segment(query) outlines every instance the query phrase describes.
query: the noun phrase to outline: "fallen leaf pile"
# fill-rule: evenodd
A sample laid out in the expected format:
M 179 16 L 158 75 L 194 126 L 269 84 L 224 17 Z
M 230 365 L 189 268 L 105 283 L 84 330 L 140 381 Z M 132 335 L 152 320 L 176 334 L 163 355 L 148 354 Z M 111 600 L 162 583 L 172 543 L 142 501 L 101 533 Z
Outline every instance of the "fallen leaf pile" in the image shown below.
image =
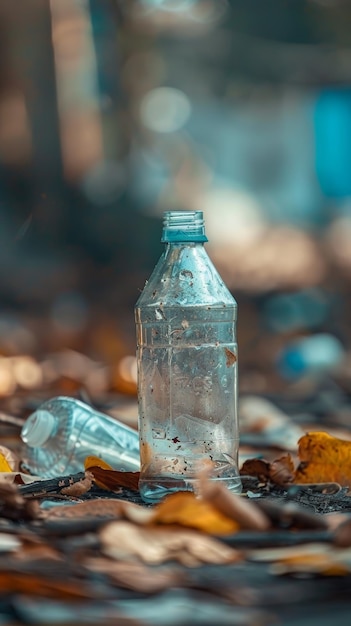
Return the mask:
M 0 481 L 0 514 L 4 529 L 9 525 L 9 532 L 0 533 L 0 580 L 3 593 L 45 598 L 67 602 L 112 601 L 117 589 L 142 594 L 157 594 L 175 588 L 205 587 L 233 604 L 245 602 L 229 579 L 225 584 L 201 583 L 190 573 L 206 567 L 239 568 L 250 562 L 266 567 L 269 575 L 313 575 L 337 578 L 351 576 L 351 519 L 348 514 L 320 515 L 288 500 L 240 495 L 230 492 L 223 483 L 210 480 L 205 470 L 199 473 L 195 492 L 178 492 L 167 496 L 155 506 L 141 505 L 138 490 L 139 472 L 118 472 L 97 456 L 86 457 L 83 472 L 71 476 L 42 480 L 32 477 L 32 485 L 22 480 L 17 461 L 6 448 L 0 448 L 0 475 L 7 479 Z M 274 460 L 249 459 L 243 465 L 240 473 L 283 488 L 301 484 L 309 486 L 332 482 L 347 486 L 351 485 L 351 443 L 319 432 L 305 434 L 298 442 L 298 459 L 287 453 Z M 64 506 L 42 507 L 41 502 L 57 500 Z
M 268 480 L 280 486 L 285 486 L 296 484 L 337 483 L 341 486 L 351 488 L 351 441 L 343 440 L 330 435 L 325 432 L 310 432 L 299 439 L 298 446 L 298 455 L 299 459 L 296 468 L 291 454 L 286 454 L 272 462 L 259 458 L 250 459 L 244 462 L 241 469 L 241 475 L 255 476 L 263 481 Z

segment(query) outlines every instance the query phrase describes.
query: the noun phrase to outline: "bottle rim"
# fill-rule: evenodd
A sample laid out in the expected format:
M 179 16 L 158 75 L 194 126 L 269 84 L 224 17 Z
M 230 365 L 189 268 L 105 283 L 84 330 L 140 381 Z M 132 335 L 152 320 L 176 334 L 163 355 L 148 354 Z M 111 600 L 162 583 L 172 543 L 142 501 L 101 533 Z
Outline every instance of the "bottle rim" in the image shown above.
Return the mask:
M 39 410 L 29 416 L 22 428 L 21 433 L 21 440 L 30 447 L 40 447 L 48 440 L 55 426 L 55 418 L 53 414 L 46 410 Z
M 205 234 L 205 228 L 203 215 L 203 211 L 178 210 L 174 211 L 168 211 L 164 212 L 163 228 L 161 241 L 166 243 L 185 242 L 197 242 L 204 243 L 208 240 Z

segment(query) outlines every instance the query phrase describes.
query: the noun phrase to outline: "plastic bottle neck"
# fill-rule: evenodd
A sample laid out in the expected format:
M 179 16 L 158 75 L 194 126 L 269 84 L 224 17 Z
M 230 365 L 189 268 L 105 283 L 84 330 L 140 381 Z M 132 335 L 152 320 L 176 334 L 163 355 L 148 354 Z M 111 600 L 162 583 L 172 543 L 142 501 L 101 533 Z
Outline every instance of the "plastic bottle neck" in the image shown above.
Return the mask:
M 164 215 L 163 231 L 161 241 L 165 243 L 173 244 L 190 243 L 204 243 L 208 240 L 205 234 L 205 229 L 204 225 L 203 212 L 199 211 L 167 211 Z
M 22 428 L 21 437 L 24 443 L 31 447 L 39 447 L 45 444 L 52 434 L 55 428 L 56 421 L 53 414 L 46 410 L 39 410 L 29 416 Z

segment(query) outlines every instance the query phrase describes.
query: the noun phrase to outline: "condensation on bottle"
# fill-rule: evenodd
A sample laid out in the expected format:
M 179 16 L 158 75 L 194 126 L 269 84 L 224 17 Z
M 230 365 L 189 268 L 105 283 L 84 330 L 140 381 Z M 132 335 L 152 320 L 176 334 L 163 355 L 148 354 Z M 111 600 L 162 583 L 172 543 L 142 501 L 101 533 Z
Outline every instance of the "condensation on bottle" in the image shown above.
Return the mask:
M 165 249 L 135 306 L 137 342 L 139 426 L 141 469 L 139 486 L 142 498 L 147 502 L 157 502 L 166 495 L 179 490 L 196 491 L 199 473 L 205 470 L 211 480 L 221 481 L 233 492 L 241 492 L 241 482 L 238 470 L 239 433 L 237 411 L 237 371 L 238 367 L 236 333 L 237 303 L 223 282 L 205 250 L 204 244 L 207 240 L 202 211 L 170 211 L 165 213 L 162 240 L 165 244 Z
M 21 430 L 21 438 L 24 444 L 22 455 L 24 468 L 32 474 L 46 478 L 50 478 L 84 471 L 84 460 L 91 455 L 98 457 L 110 465 L 113 469 L 127 471 L 138 471 L 140 466 L 139 443 L 138 432 L 119 421 L 105 414 L 95 410 L 86 404 L 73 398 L 61 396 L 51 399 L 44 403 L 33 413 L 28 417 Z

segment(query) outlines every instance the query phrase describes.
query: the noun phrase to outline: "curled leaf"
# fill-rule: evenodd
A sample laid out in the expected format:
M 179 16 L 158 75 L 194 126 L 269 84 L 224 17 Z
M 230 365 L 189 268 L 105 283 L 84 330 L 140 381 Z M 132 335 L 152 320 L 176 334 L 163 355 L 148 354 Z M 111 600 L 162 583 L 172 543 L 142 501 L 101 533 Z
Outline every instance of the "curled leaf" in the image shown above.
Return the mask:
M 241 469 L 241 475 L 255 476 L 259 479 L 265 481 L 269 480 L 278 485 L 283 486 L 290 484 L 294 481 L 295 469 L 293 460 L 290 454 L 286 454 L 271 462 L 260 458 L 249 459 L 244 462 Z
M 138 491 L 139 476 L 140 476 L 139 472 L 130 472 L 114 470 L 103 469 L 99 467 L 90 467 L 89 470 L 94 477 L 94 479 L 97 485 L 102 488 L 111 491 L 117 491 L 122 487 L 135 491 Z
M 83 495 L 91 489 L 92 483 L 94 478 L 92 474 L 86 471 L 85 477 L 78 481 L 68 486 L 61 489 L 61 494 L 75 497 L 79 497 Z
M 287 454 L 273 461 L 270 465 L 269 476 L 272 482 L 278 485 L 283 486 L 287 485 L 293 482 L 295 473 L 295 469 L 294 464 L 292 458 L 290 454 Z
M 138 487 L 140 472 L 130 472 L 114 470 L 112 467 L 100 458 L 95 456 L 88 456 L 85 460 L 84 464 L 85 470 L 90 472 L 93 476 L 96 484 L 101 488 L 111 491 L 116 491 L 123 487 L 136 491 L 138 490 Z
M 118 560 L 128 559 L 137 559 L 149 564 L 159 564 L 169 561 L 176 560 L 188 567 L 195 567 L 205 563 L 221 564 L 234 562 L 241 558 L 238 552 L 217 540 L 192 530 L 180 528 L 176 530 L 162 527 L 140 527 L 126 521 L 117 521 L 106 524 L 100 531 L 100 538 L 103 552 L 107 555 Z
M 232 493 L 222 484 L 213 482 L 202 477 L 200 481 L 200 493 L 202 497 L 207 503 L 212 505 L 221 514 L 234 521 L 237 526 L 243 529 L 265 531 L 271 526 L 270 521 L 266 514 L 254 504 L 242 496 Z
M 268 479 L 270 474 L 270 462 L 266 460 L 258 458 L 254 458 L 252 459 L 247 459 L 243 464 L 240 471 L 241 475 L 253 476 L 259 479 L 264 481 Z
M 300 463 L 296 471 L 294 483 L 319 483 L 323 482 L 334 481 L 343 486 L 351 487 L 351 441 L 342 440 L 332 436 L 324 432 L 311 432 L 302 437 L 299 441 L 299 452 Z

